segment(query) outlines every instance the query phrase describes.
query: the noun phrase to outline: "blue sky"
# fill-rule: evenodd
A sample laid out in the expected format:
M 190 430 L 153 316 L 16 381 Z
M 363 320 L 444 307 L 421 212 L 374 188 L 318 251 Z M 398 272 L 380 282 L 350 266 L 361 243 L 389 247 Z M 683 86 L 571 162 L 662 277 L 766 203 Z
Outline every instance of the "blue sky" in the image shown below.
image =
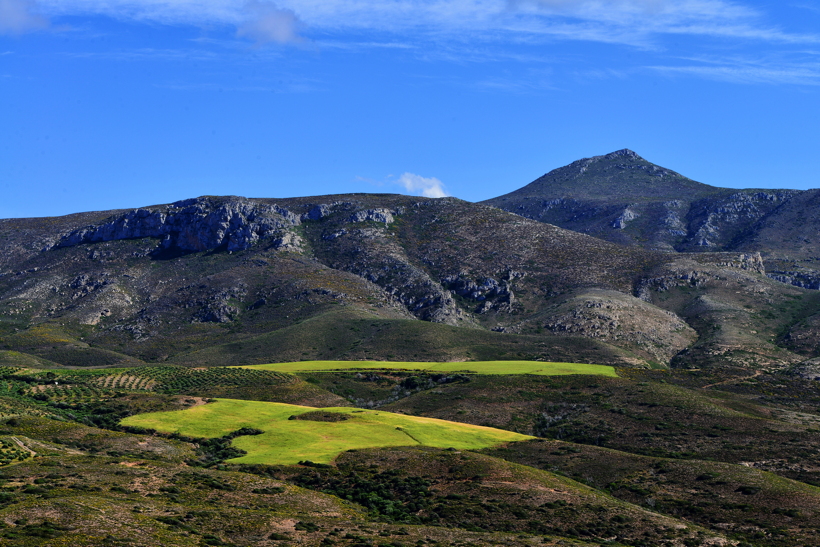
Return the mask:
M 280 197 L 356 192 L 380 192 L 454 196 L 475 202 L 513 191 L 552 169 L 581 158 L 629 147 L 649 160 L 707 184 L 732 187 L 820 188 L 816 165 L 820 152 L 820 4 L 814 1 L 644 0 L 313 0 L 0 0 L 0 217 L 41 216 L 163 203 L 204 194 Z

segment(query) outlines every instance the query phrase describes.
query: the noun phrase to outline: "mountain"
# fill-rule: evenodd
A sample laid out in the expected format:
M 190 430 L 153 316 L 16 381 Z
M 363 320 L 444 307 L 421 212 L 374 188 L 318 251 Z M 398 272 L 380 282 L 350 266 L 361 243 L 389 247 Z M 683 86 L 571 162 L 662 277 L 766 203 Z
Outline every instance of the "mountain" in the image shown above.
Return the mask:
M 691 180 L 675 172 L 648 162 L 633 151 L 625 149 L 605 155 L 579 160 L 567 166 L 553 170 L 517 191 L 482 202 L 520 215 L 618 243 L 656 249 L 684 251 L 702 251 L 767 250 L 766 246 L 760 247 L 748 244 L 758 233 L 768 217 L 777 216 L 779 208 L 788 208 L 793 199 L 804 192 L 793 190 L 730 189 L 714 187 Z M 775 247 L 789 238 L 770 230 L 765 236 L 769 247 Z
M 711 253 L 674 253 L 616 244 L 483 205 L 450 198 L 432 199 L 393 195 L 357 194 L 286 199 L 255 199 L 207 196 L 166 205 L 47 218 L 0 220 L 0 350 L 0 363 L 15 365 L 111 366 L 159 362 L 186 364 L 248 364 L 305 359 L 397 359 L 412 360 L 541 359 L 639 366 L 784 366 L 816 356 L 817 337 L 810 325 L 820 306 L 816 293 L 766 277 L 760 255 L 753 252 Z M 682 185 L 701 192 L 701 186 L 683 181 Z

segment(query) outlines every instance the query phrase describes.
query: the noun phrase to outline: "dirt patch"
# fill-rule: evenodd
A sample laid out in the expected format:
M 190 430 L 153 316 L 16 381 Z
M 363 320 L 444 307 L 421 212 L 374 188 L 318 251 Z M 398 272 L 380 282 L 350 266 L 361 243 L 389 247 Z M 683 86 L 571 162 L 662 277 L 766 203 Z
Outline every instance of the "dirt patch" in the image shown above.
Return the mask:
M 124 466 L 129 467 L 136 467 L 144 465 L 146 463 L 143 461 L 138 461 L 136 462 L 121 462 L 118 464 Z

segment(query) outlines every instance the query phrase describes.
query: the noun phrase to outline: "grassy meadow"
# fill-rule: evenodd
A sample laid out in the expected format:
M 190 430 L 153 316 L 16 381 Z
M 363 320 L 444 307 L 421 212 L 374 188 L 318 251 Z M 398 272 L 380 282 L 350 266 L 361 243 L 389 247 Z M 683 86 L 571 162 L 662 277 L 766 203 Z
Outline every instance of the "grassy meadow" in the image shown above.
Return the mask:
M 403 362 L 381 361 L 300 361 L 244 366 L 240 368 L 292 373 L 297 372 L 313 372 L 368 369 L 382 369 L 415 370 L 429 372 L 463 372 L 488 375 L 509 375 L 526 374 L 552 376 L 567 375 L 598 375 L 612 377 L 617 377 L 614 367 L 604 365 L 532 361 L 486 361 L 464 362 Z
M 250 464 L 294 464 L 304 460 L 328 464 L 344 451 L 355 449 L 420 445 L 433 447 L 472 450 L 490 447 L 509 442 L 527 440 L 533 437 L 503 430 L 442 420 L 346 407 L 316 408 L 304 406 L 244 400 L 219 399 L 215 402 L 179 411 L 147 413 L 126 418 L 121 423 L 126 426 L 135 426 L 193 437 L 217 438 L 242 428 L 262 429 L 262 434 L 237 437 L 232 445 L 248 453 L 233 459 L 229 463 Z M 318 411 L 324 418 L 331 414 L 340 421 L 320 421 L 290 418 Z

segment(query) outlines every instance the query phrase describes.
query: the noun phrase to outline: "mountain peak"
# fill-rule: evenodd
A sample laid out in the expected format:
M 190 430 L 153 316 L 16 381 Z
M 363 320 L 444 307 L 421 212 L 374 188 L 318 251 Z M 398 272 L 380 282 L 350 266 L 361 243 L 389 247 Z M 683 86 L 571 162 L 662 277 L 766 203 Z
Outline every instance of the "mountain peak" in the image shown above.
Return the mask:
M 486 202 L 495 206 L 505 201 L 536 198 L 541 200 L 564 199 L 578 199 L 582 200 L 597 199 L 607 202 L 628 203 L 633 201 L 682 199 L 689 200 L 711 194 L 720 189 L 694 181 L 674 171 L 651 163 L 633 151 L 625 148 L 606 154 L 578 160 L 568 165 L 553 170 L 520 189 Z
M 638 160 L 643 160 L 643 158 L 633 151 L 629 149 L 625 148 L 605 155 L 604 158 L 609 159 L 616 159 L 622 157 Z

